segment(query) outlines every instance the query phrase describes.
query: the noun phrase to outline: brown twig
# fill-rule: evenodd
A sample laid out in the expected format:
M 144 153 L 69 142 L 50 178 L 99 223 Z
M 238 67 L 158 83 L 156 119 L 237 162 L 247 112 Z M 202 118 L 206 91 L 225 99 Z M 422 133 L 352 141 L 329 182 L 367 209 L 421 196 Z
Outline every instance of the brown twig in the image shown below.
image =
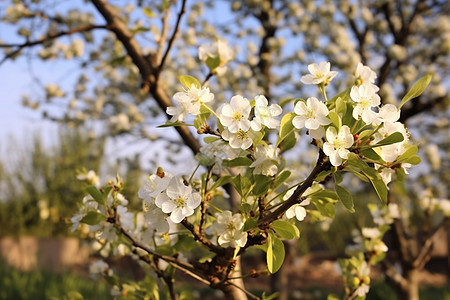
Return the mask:
M 284 213 L 292 206 L 302 201 L 302 195 L 313 183 L 318 174 L 331 166 L 327 162 L 326 155 L 320 149 L 318 159 L 316 165 L 304 182 L 296 188 L 296 189 L 289 199 L 287 200 L 280 206 L 274 211 L 270 213 L 258 221 L 258 226 L 263 227 L 277 219 Z
M 64 36 L 72 35 L 72 34 L 81 32 L 90 31 L 96 29 L 107 29 L 110 27 L 107 25 L 90 25 L 86 26 L 75 28 L 69 30 L 47 35 L 42 38 L 38 39 L 34 41 L 28 41 L 24 43 L 4 44 L 0 44 L 0 48 L 18 48 L 13 51 L 9 53 L 0 61 L 0 65 L 4 63 L 8 59 L 13 57 L 22 51 L 22 49 L 36 46 L 44 43 L 51 40 Z
M 182 0 L 182 6 L 178 15 L 174 30 L 170 39 L 169 40 L 166 50 L 159 64 L 155 73 L 155 82 L 158 82 L 159 76 L 161 72 L 165 62 L 168 56 L 174 42 L 177 34 L 179 30 L 179 26 L 183 15 L 186 11 L 186 0 Z

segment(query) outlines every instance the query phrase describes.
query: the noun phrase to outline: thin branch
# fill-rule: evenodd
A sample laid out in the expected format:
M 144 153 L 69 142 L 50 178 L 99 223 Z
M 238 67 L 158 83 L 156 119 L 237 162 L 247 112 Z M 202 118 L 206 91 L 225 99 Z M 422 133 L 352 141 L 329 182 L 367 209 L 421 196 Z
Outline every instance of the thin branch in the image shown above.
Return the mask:
M 165 52 L 164 55 L 159 63 L 159 65 L 155 74 L 156 79 L 155 80 L 157 83 L 160 74 L 174 42 L 177 34 L 179 30 L 179 26 L 181 21 L 182 16 L 186 11 L 186 0 L 182 0 L 182 6 L 178 15 L 174 30 L 168 44 Z
M 117 214 L 115 218 L 111 218 L 107 221 L 114 224 L 119 231 L 131 241 L 132 245 L 143 250 L 149 254 L 157 258 L 165 261 L 172 265 L 173 267 L 178 269 L 190 276 L 194 278 L 207 284 L 211 283 L 192 265 L 188 263 L 179 260 L 173 257 L 160 254 L 141 243 L 134 238 L 130 233 L 123 229 L 123 228 L 120 224 L 117 219 Z
M 156 80 L 156 74 L 154 57 L 144 55 L 143 51 L 139 44 L 136 40 L 133 35 L 124 22 L 118 15 L 115 9 L 106 0 L 91 0 L 97 9 L 103 16 L 110 26 L 110 30 L 114 32 L 127 51 L 128 55 L 132 58 L 133 62 L 138 68 L 142 78 L 144 87 L 147 88 L 156 101 L 159 107 L 165 112 L 167 107 L 174 105 L 166 92 L 166 91 Z M 191 149 L 193 153 L 198 153 L 200 148 L 200 144 L 186 126 L 177 126 L 175 129 L 177 130 L 186 146 L 187 146 Z M 167 117 L 171 117 L 166 113 Z
M 0 48 L 18 48 L 13 51 L 9 53 L 0 61 L 0 65 L 4 63 L 8 59 L 13 57 L 22 51 L 22 49 L 36 46 L 44 43 L 51 40 L 64 36 L 71 35 L 75 33 L 89 31 L 96 29 L 107 29 L 110 27 L 107 25 L 90 25 L 71 29 L 69 30 L 47 35 L 41 38 L 34 41 L 28 41 L 24 43 L 4 44 L 0 44 Z
M 316 165 L 307 178 L 302 184 L 297 187 L 292 196 L 273 212 L 270 213 L 258 221 L 258 226 L 263 227 L 277 219 L 284 213 L 292 206 L 302 201 L 302 195 L 313 183 L 316 178 L 319 174 L 321 172 L 328 169 L 331 165 L 327 163 L 326 155 L 320 149 L 318 159 Z
M 232 282 L 227 282 L 228 284 L 233 286 L 237 288 L 246 294 L 250 299 L 257 300 L 261 300 L 261 298 L 251 293 L 245 289 L 236 284 L 235 284 Z
M 157 44 L 157 51 L 155 55 L 155 59 L 157 63 L 158 62 L 162 61 L 164 43 L 166 42 L 168 31 L 169 24 L 168 23 L 170 15 L 170 8 L 168 8 L 162 20 L 162 30 L 160 38 Z
M 419 253 L 412 263 L 412 266 L 419 269 L 423 268 L 428 261 L 430 257 L 429 258 L 429 254 L 432 249 L 433 245 L 433 241 L 436 236 L 440 230 L 440 229 L 444 228 L 448 225 L 449 221 L 448 219 L 444 219 L 439 226 L 436 227 L 433 232 L 430 233 L 423 244 L 422 248 L 421 248 Z
M 225 249 L 212 243 L 206 238 L 204 234 L 200 234 L 199 229 L 199 227 L 196 227 L 185 218 L 185 219 L 182 220 L 181 224 L 193 234 L 195 240 L 197 240 L 213 252 L 219 254 L 223 254 L 225 251 Z

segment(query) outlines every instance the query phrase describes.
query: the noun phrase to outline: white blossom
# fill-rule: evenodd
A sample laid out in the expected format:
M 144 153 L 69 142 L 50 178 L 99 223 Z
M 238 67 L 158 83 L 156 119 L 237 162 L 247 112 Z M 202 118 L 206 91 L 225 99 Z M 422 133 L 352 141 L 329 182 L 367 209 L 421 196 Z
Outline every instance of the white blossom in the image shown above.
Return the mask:
M 198 54 L 200 60 L 205 62 L 209 59 L 219 59 L 218 65 L 215 69 L 210 71 L 222 76 L 226 72 L 226 68 L 225 64 L 233 59 L 234 53 L 233 49 L 224 41 L 219 39 L 213 43 L 200 46 Z
M 239 247 L 244 247 L 247 241 L 247 233 L 241 231 L 244 225 L 243 219 L 241 214 L 232 214 L 231 211 L 224 211 L 224 212 L 216 214 L 216 223 L 214 223 L 214 229 L 218 236 L 218 242 L 220 246 L 225 247 L 230 247 L 234 248 Z
M 183 92 L 177 92 L 173 97 L 176 101 L 182 105 L 182 111 L 186 110 L 187 113 L 194 115 L 198 115 L 200 112 L 200 108 L 202 103 L 206 103 L 210 102 L 214 100 L 214 94 L 210 92 L 209 88 L 205 87 L 198 88 L 192 83 L 191 87 Z M 169 111 L 172 111 L 172 109 L 167 111 L 170 115 Z
M 230 132 L 226 127 L 222 133 L 222 136 L 224 140 L 229 141 L 230 148 L 246 150 L 252 146 L 253 142 L 257 135 L 256 134 L 251 128 L 247 131 L 240 129 L 235 133 Z
M 377 77 L 376 73 L 369 67 L 368 66 L 364 66 L 361 62 L 359 62 L 355 71 L 355 75 L 356 79 L 355 80 L 355 84 L 356 86 L 365 85 L 372 85 L 376 92 L 380 89 L 374 84 Z
M 180 223 L 184 218 L 193 214 L 195 208 L 199 207 L 201 200 L 201 195 L 197 192 L 193 192 L 191 187 L 184 185 L 179 177 L 173 177 L 170 181 L 168 186 L 165 192 L 158 194 L 155 200 L 155 204 L 165 213 L 170 213 L 170 219 L 175 223 Z
M 293 125 L 298 129 L 305 127 L 312 130 L 317 130 L 321 126 L 330 124 L 331 120 L 326 117 L 329 113 L 328 109 L 325 104 L 314 97 L 311 97 L 306 100 L 306 103 L 300 100 L 295 104 L 294 111 L 297 115 L 292 121 Z
M 349 148 L 353 145 L 354 139 L 349 127 L 344 124 L 339 131 L 338 133 L 335 128 L 331 126 L 327 129 L 326 134 L 326 138 L 327 142 L 324 143 L 323 148 L 324 153 L 330 158 L 330 161 L 333 166 L 337 166 L 341 165 L 343 159 L 347 159 L 349 152 L 348 148 Z
M 330 82 L 338 73 L 335 71 L 330 71 L 331 65 L 329 62 L 324 61 L 319 64 L 313 63 L 308 65 L 308 69 L 311 74 L 309 74 L 302 76 L 301 81 L 302 83 L 307 84 L 322 85 L 327 86 Z
M 248 131 L 251 125 L 250 121 L 248 119 L 251 109 L 249 101 L 245 98 L 239 95 L 237 95 L 232 97 L 230 103 L 225 104 L 220 108 L 219 113 L 219 118 L 222 125 L 227 127 L 228 131 L 232 133 L 236 133 L 240 130 L 244 131 Z
M 276 162 L 277 160 L 276 153 L 276 149 L 273 148 L 273 146 L 265 146 L 261 145 L 256 147 L 254 155 L 255 155 L 255 161 L 249 167 L 254 168 L 253 174 L 260 174 L 268 176 L 273 176 L 277 173 L 278 169 Z
M 119 205 L 117 207 L 117 215 L 119 216 L 119 220 L 121 225 L 125 230 L 130 231 L 134 229 L 134 223 L 133 218 L 134 220 L 134 214 L 127 211 L 127 208 L 123 206 Z
M 353 86 L 351 90 L 350 95 L 351 99 L 357 103 L 353 110 L 353 116 L 357 121 L 360 116 L 365 123 L 369 124 L 376 120 L 378 116 L 376 112 L 372 110 L 372 107 L 377 107 L 380 103 L 380 96 L 376 94 L 376 90 L 374 89 L 372 85 L 362 85 L 358 86 Z
M 265 96 L 261 95 L 255 96 L 255 105 L 254 110 L 255 114 L 255 118 L 252 120 L 251 125 L 254 130 L 257 131 L 261 130 L 261 124 L 267 127 L 272 129 L 276 128 L 280 125 L 280 121 L 274 118 L 282 113 L 282 108 L 278 104 L 274 104 L 268 105 L 268 101 Z
M 94 276 L 94 277 L 99 275 L 106 276 L 112 276 L 113 274 L 113 270 L 111 269 L 110 268 L 108 264 L 102 260 L 98 260 L 94 262 L 89 266 L 89 270 L 90 274 Z

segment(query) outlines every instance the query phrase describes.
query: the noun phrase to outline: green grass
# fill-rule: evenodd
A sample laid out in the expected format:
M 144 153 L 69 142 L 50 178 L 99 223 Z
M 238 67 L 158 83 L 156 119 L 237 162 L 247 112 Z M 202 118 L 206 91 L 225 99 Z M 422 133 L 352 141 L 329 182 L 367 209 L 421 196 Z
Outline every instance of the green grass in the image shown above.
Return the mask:
M 80 299 L 80 293 L 84 299 L 112 299 L 109 293 L 109 289 L 105 283 L 93 280 L 89 278 L 68 273 L 55 274 L 47 271 L 38 271 L 22 272 L 14 268 L 6 266 L 3 262 L 0 261 L 0 300 L 10 300 L 31 299 L 35 300 L 46 299 L 64 299 L 71 300 Z

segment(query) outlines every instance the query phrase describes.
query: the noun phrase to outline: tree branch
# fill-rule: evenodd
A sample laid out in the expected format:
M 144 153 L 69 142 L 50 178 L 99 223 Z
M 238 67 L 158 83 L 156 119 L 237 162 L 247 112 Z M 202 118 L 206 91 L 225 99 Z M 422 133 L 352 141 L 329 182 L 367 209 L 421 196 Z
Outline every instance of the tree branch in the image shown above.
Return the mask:
M 289 199 L 287 200 L 273 212 L 270 213 L 258 221 L 258 226 L 263 227 L 277 219 L 284 213 L 292 206 L 299 203 L 303 200 L 302 195 L 313 183 L 318 174 L 323 171 L 328 169 L 331 165 L 327 163 L 326 156 L 320 149 L 318 159 L 316 165 L 307 178 L 301 185 L 299 185 Z
M 24 43 L 6 44 L 0 44 L 0 48 L 18 48 L 13 51 L 9 53 L 0 61 L 0 65 L 8 59 L 13 57 L 19 53 L 22 49 L 35 46 L 40 45 L 46 42 L 60 37 L 65 36 L 71 35 L 75 33 L 89 31 L 96 29 L 107 29 L 110 27 L 107 25 L 90 25 L 71 29 L 66 31 L 62 31 L 57 33 L 50 34 L 43 37 L 34 41 L 28 41 Z
M 179 27 L 182 16 L 186 11 L 186 0 L 182 0 L 182 6 L 178 15 L 175 27 L 164 54 L 160 62 L 157 70 L 155 75 L 156 79 L 155 79 L 157 83 L 160 74 L 174 42 L 177 34 L 179 30 Z
M 134 38 L 133 35 L 124 22 L 120 19 L 115 10 L 106 0 L 91 0 L 97 9 L 103 16 L 112 30 L 116 35 L 126 49 L 128 54 L 132 59 L 133 63 L 137 66 L 143 80 L 143 84 L 147 87 L 161 109 L 166 113 L 166 108 L 173 105 L 173 104 L 166 92 L 156 81 L 157 66 L 154 57 L 144 55 L 143 51 L 138 43 Z M 195 153 L 199 152 L 200 144 L 186 126 L 177 126 L 175 128 L 178 132 L 186 145 Z

